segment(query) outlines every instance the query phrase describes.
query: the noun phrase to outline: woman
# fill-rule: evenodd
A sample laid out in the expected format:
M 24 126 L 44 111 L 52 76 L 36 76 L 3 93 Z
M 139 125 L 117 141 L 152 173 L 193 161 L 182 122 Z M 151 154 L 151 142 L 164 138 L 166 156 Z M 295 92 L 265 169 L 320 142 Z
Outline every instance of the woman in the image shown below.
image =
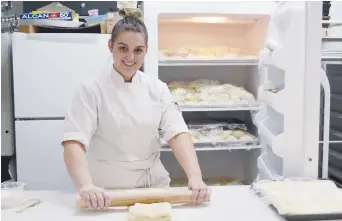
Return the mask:
M 160 161 L 160 146 L 159 139 L 161 134 L 163 139 L 167 140 L 177 159 L 187 175 L 189 183 L 189 188 L 193 193 L 192 198 L 194 202 L 206 200 L 210 197 L 210 190 L 203 181 L 196 153 L 181 113 L 173 101 L 169 90 L 166 84 L 140 71 L 148 46 L 148 35 L 145 25 L 139 18 L 132 16 L 126 16 L 116 24 L 112 31 L 111 38 L 108 42 L 108 46 L 113 56 L 113 65 L 95 80 L 82 86 L 75 96 L 66 117 L 63 142 L 64 148 L 64 158 L 69 173 L 82 198 L 87 201 L 88 207 L 97 208 L 104 208 L 109 206 L 110 200 L 104 189 L 137 188 L 161 188 L 168 187 L 170 182 L 169 175 Z

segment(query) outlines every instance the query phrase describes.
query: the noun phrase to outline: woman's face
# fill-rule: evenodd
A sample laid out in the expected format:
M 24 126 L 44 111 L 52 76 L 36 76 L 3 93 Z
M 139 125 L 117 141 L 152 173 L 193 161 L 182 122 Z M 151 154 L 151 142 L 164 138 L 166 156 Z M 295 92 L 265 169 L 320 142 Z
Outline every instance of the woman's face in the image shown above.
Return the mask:
M 144 34 L 130 31 L 125 31 L 120 33 L 114 41 L 109 40 L 108 46 L 113 55 L 114 65 L 116 70 L 126 78 L 131 79 L 138 69 L 143 65 L 144 59 L 147 49 L 147 45 Z

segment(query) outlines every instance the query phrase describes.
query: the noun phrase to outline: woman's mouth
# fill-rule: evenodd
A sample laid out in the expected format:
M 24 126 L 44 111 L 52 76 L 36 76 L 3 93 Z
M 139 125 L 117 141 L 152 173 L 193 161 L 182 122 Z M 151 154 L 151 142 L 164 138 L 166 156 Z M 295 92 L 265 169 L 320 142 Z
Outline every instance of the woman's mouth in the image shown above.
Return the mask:
M 131 67 L 129 68 L 134 67 L 135 63 L 135 62 L 122 61 L 122 63 L 127 67 Z

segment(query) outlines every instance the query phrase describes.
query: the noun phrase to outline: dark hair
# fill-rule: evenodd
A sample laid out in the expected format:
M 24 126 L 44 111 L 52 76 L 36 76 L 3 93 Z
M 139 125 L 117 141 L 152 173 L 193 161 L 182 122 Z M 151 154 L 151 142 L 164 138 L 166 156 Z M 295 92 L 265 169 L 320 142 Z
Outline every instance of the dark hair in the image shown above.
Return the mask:
M 139 16 L 131 15 L 122 15 L 123 17 L 123 19 L 119 20 L 115 25 L 112 30 L 111 37 L 112 42 L 114 42 L 117 37 L 121 32 L 126 31 L 130 31 L 139 33 L 143 33 L 145 36 L 146 43 L 148 40 L 148 36 L 147 29 L 144 23 L 140 18 L 139 20 Z

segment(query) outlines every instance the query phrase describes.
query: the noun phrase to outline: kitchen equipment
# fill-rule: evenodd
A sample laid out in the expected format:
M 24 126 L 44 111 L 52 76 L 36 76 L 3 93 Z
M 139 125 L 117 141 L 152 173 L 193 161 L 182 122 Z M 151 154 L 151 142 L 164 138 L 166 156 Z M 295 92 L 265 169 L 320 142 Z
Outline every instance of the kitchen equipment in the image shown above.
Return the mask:
M 168 202 L 172 204 L 187 203 L 191 203 L 192 191 L 185 189 L 173 188 L 163 189 L 151 188 L 146 189 L 136 189 L 124 190 L 109 192 L 108 193 L 112 198 L 110 205 L 110 207 L 123 206 L 130 206 L 136 203 L 153 203 Z M 86 203 L 81 198 L 77 198 L 77 206 L 81 208 L 86 208 Z
M 287 220 L 292 221 L 317 220 L 340 220 L 342 217 L 342 197 L 341 186 L 333 181 L 325 179 L 320 179 L 318 180 L 310 178 L 296 178 L 291 179 L 283 179 L 268 181 L 261 181 L 253 183 L 251 187 L 254 192 L 267 204 L 268 204 L 281 216 Z
M 25 197 L 24 192 L 25 183 L 21 182 L 3 182 L 5 183 L 1 183 L 1 208 L 4 209 L 8 209 L 13 208 L 19 206 L 25 201 Z
M 92 10 L 88 10 L 89 17 L 90 16 L 98 16 L 99 14 L 99 10 L 97 9 L 90 9 Z
M 236 109 L 229 106 L 221 107 L 180 107 L 186 120 L 193 119 L 219 119 L 238 118 L 251 127 L 251 133 L 259 138 L 260 144 L 255 149 L 245 144 L 236 149 L 229 146 L 217 148 L 197 148 L 199 161 L 204 178 L 217 179 L 221 177 L 231 177 L 244 183 L 250 183 L 257 179 L 271 179 L 272 177 L 319 176 L 319 138 L 321 55 L 321 26 L 322 2 L 271 2 L 222 2 L 213 4 L 208 2 L 181 2 L 173 3 L 143 2 L 144 20 L 149 32 L 149 48 L 144 63 L 144 69 L 147 75 L 157 78 L 166 83 L 176 80 L 187 81 L 199 79 L 209 79 L 241 86 L 254 95 L 262 104 L 260 108 L 240 106 Z M 75 189 L 66 170 L 63 158 L 63 149 L 60 144 L 63 133 L 63 120 L 74 93 L 81 84 L 100 74 L 112 58 L 108 49 L 108 40 L 111 35 L 95 34 L 32 34 L 14 33 L 13 38 L 13 62 L 15 126 L 18 173 L 18 179 L 27 183 L 31 189 L 58 189 L 67 190 Z M 216 49 L 238 54 L 237 58 L 216 60 L 199 59 L 159 60 L 159 50 L 180 48 L 200 50 L 199 56 L 212 54 Z M 167 148 L 162 148 L 161 160 L 173 180 L 186 178 L 182 169 Z M 270 83 L 285 86 L 277 93 L 270 92 L 267 87 Z M 252 52 L 261 56 L 248 57 L 245 53 Z M 52 52 L 47 55 L 44 51 Z

